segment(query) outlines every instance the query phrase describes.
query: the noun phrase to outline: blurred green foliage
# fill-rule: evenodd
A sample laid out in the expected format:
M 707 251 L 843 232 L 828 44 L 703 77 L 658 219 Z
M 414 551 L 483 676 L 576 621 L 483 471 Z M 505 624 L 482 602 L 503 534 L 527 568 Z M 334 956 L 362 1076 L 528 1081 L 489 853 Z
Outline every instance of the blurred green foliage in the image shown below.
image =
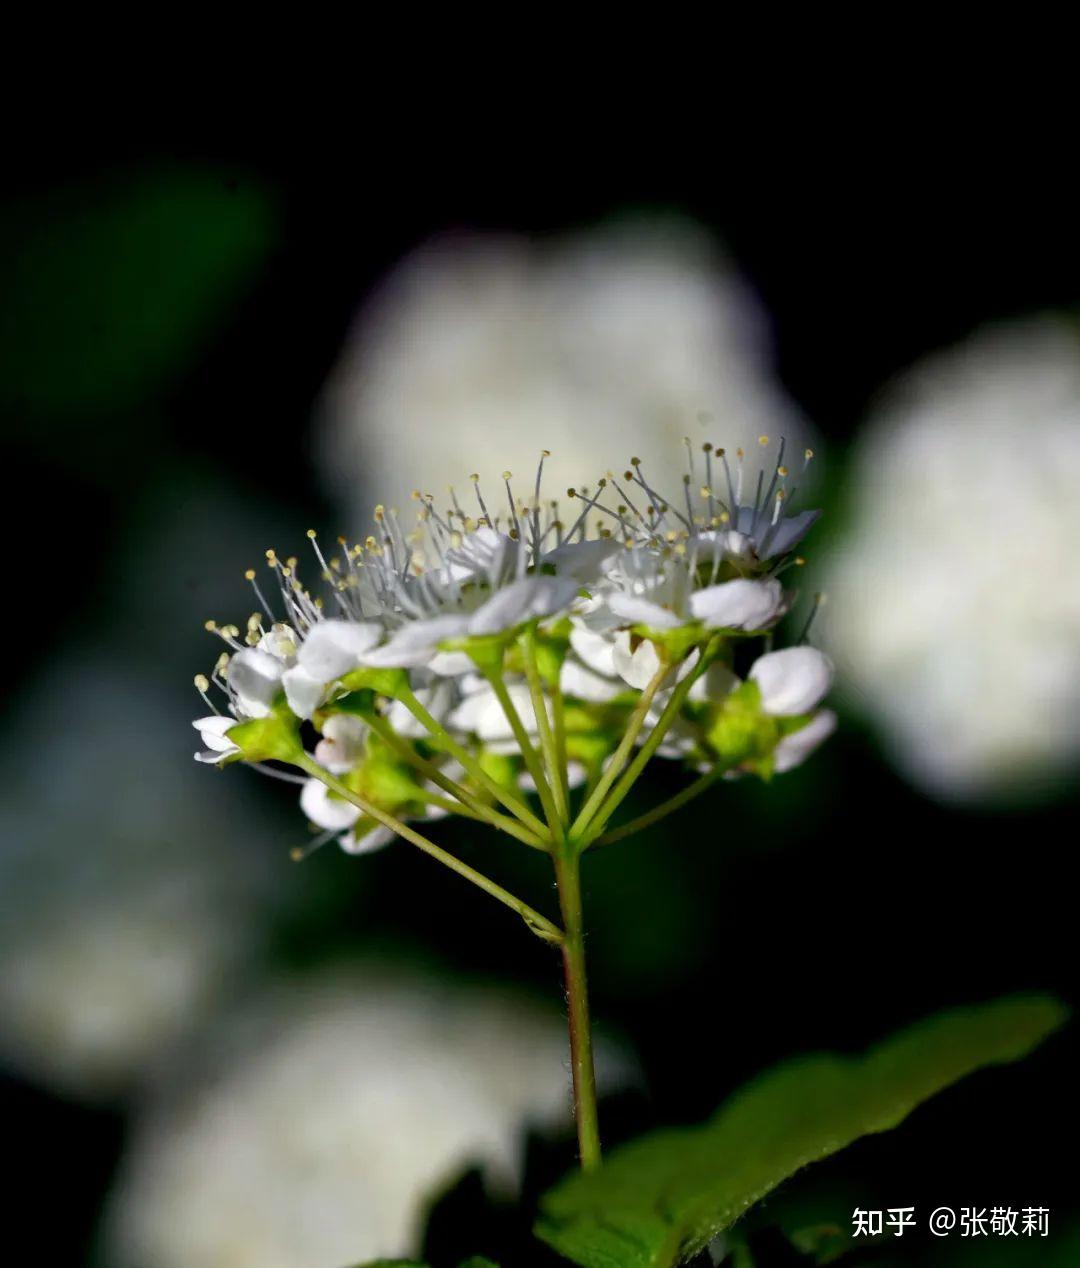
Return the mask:
M 280 232 L 274 204 L 264 188 L 197 170 L 164 169 L 125 175 L 21 197 L 0 209 L 0 406 L 32 439 L 38 421 L 62 424 L 65 443 L 77 444 L 86 420 L 135 408 L 171 386 L 220 332 L 222 323 L 265 259 Z M 101 432 L 82 433 L 81 447 L 102 443 Z

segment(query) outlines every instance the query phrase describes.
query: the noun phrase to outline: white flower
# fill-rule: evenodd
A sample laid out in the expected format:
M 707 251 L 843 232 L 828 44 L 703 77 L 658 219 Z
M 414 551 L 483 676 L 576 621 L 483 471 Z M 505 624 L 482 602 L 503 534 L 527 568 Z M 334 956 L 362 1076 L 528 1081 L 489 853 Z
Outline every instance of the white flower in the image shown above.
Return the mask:
M 270 653 L 254 647 L 241 649 L 228 663 L 227 680 L 240 715 L 252 718 L 261 718 L 269 715 L 274 701 L 281 691 L 281 682 L 286 663 Z
M 172 730 L 176 710 L 157 673 L 144 674 L 130 659 L 104 660 L 84 649 L 72 660 L 59 659 L 11 718 L 4 746 L 5 795 L 0 810 L 0 888 L 7 897 L 0 909 L 0 1064 L 72 1100 L 117 1101 L 154 1078 L 162 1059 L 200 1029 L 258 966 L 266 922 L 287 881 L 288 832 L 260 799 L 184 763 L 191 747 L 182 730 Z
M 528 1127 L 568 1129 L 564 1023 L 558 1012 L 512 997 L 461 989 L 443 979 L 393 977 L 373 968 L 349 974 L 300 979 L 231 1011 L 200 1060 L 187 1057 L 140 1113 L 113 1191 L 105 1229 L 104 1259 L 120 1268 L 193 1268 L 198 1265 L 256 1265 L 260 1268 L 316 1268 L 417 1253 L 427 1204 L 468 1166 L 481 1164 L 488 1181 L 504 1192 L 518 1183 Z M 605 1090 L 626 1082 L 632 1068 L 610 1041 L 598 1044 L 599 1078 Z
M 453 681 L 436 679 L 426 686 L 416 686 L 413 691 L 417 699 L 427 712 L 440 724 L 445 721 L 457 698 L 457 689 Z M 401 701 L 393 701 L 387 714 L 387 722 L 399 736 L 412 739 L 430 738 L 428 731 Z
M 807 713 L 818 705 L 830 688 L 834 672 L 832 663 L 826 655 L 811 646 L 797 646 L 763 655 L 754 662 L 749 675 L 760 689 L 762 709 L 767 713 L 778 716 L 794 716 Z
M 382 639 L 383 627 L 375 622 L 334 619 L 326 619 L 312 625 L 296 652 L 296 664 L 284 671 L 282 680 L 289 706 L 298 717 L 308 719 L 325 699 L 327 688 L 336 680 L 365 664 L 365 657 Z
M 753 580 L 738 578 L 694 592 L 690 597 L 690 612 L 708 629 L 730 629 L 740 631 L 756 631 L 768 628 L 786 611 L 787 603 L 782 584 L 776 579 Z
M 836 714 L 830 710 L 825 709 L 817 711 L 809 721 L 799 729 L 783 737 L 776 746 L 773 757 L 775 770 L 777 774 L 787 772 L 801 764 L 835 731 L 837 723 Z
M 225 758 L 241 750 L 226 737 L 226 731 L 237 725 L 237 718 L 230 716 L 214 715 L 196 720 L 191 724 L 199 733 L 206 747 L 204 751 L 195 754 L 195 759 L 200 762 L 214 764 L 221 762 Z
M 333 793 L 322 781 L 313 778 L 307 780 L 302 787 L 300 797 L 300 805 L 308 819 L 319 828 L 331 831 L 339 831 L 351 828 L 362 813 L 351 803 Z
M 487 483 L 504 467 L 525 469 L 540 442 L 553 449 L 555 487 L 564 488 L 607 468 L 615 453 L 639 452 L 666 481 L 678 481 L 681 437 L 700 431 L 702 410 L 734 441 L 751 442 L 762 432 L 805 438 L 805 425 L 775 379 L 766 314 L 703 228 L 684 220 L 653 218 L 611 225 L 556 242 L 502 236 L 456 235 L 423 245 L 397 265 L 361 313 L 325 396 L 323 460 L 327 476 L 358 523 L 378 496 L 405 506 L 412 484 L 440 491 L 465 454 L 470 454 Z
M 509 752 L 516 752 L 513 730 L 493 689 L 485 683 L 477 685 L 449 715 L 448 724 L 452 730 L 474 735 L 488 747 Z M 507 687 L 507 692 L 527 732 L 534 737 L 539 730 L 529 688 L 525 683 L 511 681 Z
M 821 580 L 830 597 L 818 635 L 836 660 L 851 703 L 877 720 L 900 767 L 913 781 L 938 796 L 969 799 L 1011 793 L 1040 793 L 1056 786 L 1080 760 L 1080 421 L 1080 349 L 1070 322 L 1035 318 L 978 332 L 960 346 L 925 359 L 904 376 L 871 419 L 857 450 L 852 480 L 855 502 L 850 534 L 837 545 Z
M 637 646 L 631 650 L 631 637 L 629 631 L 622 630 L 616 633 L 614 638 L 612 658 L 615 671 L 626 684 L 638 690 L 644 690 L 660 671 L 662 663 L 654 643 L 646 639 L 639 640 Z
M 540 575 L 525 577 L 510 583 L 469 614 L 460 612 L 443 614 L 404 625 L 384 646 L 369 654 L 369 665 L 388 667 L 417 667 L 432 664 L 444 642 L 503 633 L 536 618 L 548 617 L 568 608 L 580 586 L 574 579 Z M 453 669 L 462 663 L 454 660 Z
M 350 770 L 362 756 L 364 743 L 368 730 L 366 724 L 358 717 L 344 713 L 334 713 L 324 722 L 320 739 L 314 750 L 314 757 L 324 768 L 334 774 L 340 774 Z

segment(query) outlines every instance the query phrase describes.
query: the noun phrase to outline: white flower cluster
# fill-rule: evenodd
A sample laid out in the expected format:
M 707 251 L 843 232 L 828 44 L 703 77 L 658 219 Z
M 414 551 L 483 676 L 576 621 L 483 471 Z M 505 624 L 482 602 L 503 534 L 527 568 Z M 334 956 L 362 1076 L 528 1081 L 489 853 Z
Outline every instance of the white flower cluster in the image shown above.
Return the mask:
M 877 721 L 898 765 L 911 780 L 937 797 L 965 800 L 1053 794 L 1064 789 L 1080 757 L 1080 506 L 1075 491 L 1080 474 L 1080 342 L 1071 321 L 1041 315 L 990 327 L 914 365 L 879 403 L 856 450 L 850 528 L 829 560 L 823 579 L 840 619 L 823 623 L 822 637 L 841 665 L 851 702 Z
M 401 822 L 458 812 L 483 818 L 495 799 L 541 836 L 541 822 L 524 807 L 522 789 L 567 807 L 571 788 L 584 783 L 585 797 L 606 795 L 633 751 L 681 758 L 701 771 L 770 773 L 794 766 L 833 729 L 833 716 L 818 707 L 832 680 L 825 655 L 805 645 L 771 651 L 772 630 L 794 600 L 781 578 L 802 560 L 792 554 L 819 514 L 792 509 L 798 490 L 780 445 L 776 461 L 748 480 L 746 456 L 705 445 L 698 460 L 688 444 L 689 468 L 678 500 L 660 495 L 635 457 L 623 474 L 608 473 L 594 488 L 569 489 L 572 520 L 541 495 L 542 458 L 530 499 L 516 498 L 507 472 L 496 504 L 472 477 L 474 505 L 466 509 L 452 491 L 447 510 L 417 491 L 417 524 L 407 533 L 397 512 L 377 508 L 375 534 L 328 559 L 309 532 L 328 599 L 317 597 L 299 579 L 297 561 L 267 552 L 283 611 L 276 612 L 249 571 L 261 608 L 240 628 L 207 623 L 228 645 L 212 676 L 228 707 L 195 722 L 206 746 L 198 761 L 285 759 L 307 771 L 299 797 L 309 821 L 352 853 L 373 849 L 394 835 L 384 818 L 360 809 L 369 805 Z M 312 752 L 297 760 L 265 737 L 280 724 L 297 736 L 299 723 L 312 723 L 319 737 Z M 195 679 L 208 703 L 209 679 Z
M 442 235 L 412 250 L 381 280 L 356 316 L 321 402 L 318 452 L 327 487 L 336 494 L 347 524 L 366 523 L 377 500 L 402 505 L 413 483 L 440 489 L 467 452 L 487 484 L 505 467 L 528 470 L 541 443 L 554 451 L 547 471 L 561 488 L 611 463 L 611 453 L 639 453 L 656 480 L 672 484 L 681 474 L 680 438 L 703 427 L 701 403 L 708 402 L 708 432 L 749 447 L 762 432 L 813 444 L 809 427 L 776 379 L 769 315 L 723 249 L 702 226 L 681 217 L 640 213 L 563 236 L 528 237 L 474 232 Z
M 334 970 L 277 986 L 232 1013 L 198 1060 L 185 1053 L 180 1079 L 159 1086 L 143 1103 L 109 1203 L 102 1250 L 105 1262 L 131 1268 L 193 1268 L 198 1265 L 274 1268 L 316 1268 L 417 1252 L 428 1203 L 468 1165 L 480 1165 L 492 1187 L 511 1191 L 521 1178 L 527 1129 L 559 1130 L 567 1114 L 562 1018 L 534 1002 L 368 967 L 360 971 Z M 600 1043 L 598 1079 L 605 1090 L 616 1090 L 635 1077 L 632 1060 L 611 1041 Z

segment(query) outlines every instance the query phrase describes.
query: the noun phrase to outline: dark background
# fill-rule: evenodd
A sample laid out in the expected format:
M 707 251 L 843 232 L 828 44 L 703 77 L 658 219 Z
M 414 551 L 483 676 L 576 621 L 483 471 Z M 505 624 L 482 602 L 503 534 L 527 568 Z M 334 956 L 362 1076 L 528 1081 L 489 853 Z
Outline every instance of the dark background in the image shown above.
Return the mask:
M 1069 165 L 1020 126 L 1003 131 L 991 120 L 878 135 L 872 146 L 801 115 L 780 134 L 678 154 L 654 143 L 610 149 L 602 130 L 566 146 L 523 138 L 485 145 L 464 122 L 444 121 L 445 136 L 367 143 L 359 136 L 269 142 L 227 135 L 194 147 L 158 134 L 104 146 L 85 137 L 13 154 L 3 173 L 0 270 L 32 269 L 41 286 L 6 291 L 0 335 L 14 341 L 103 287 L 108 257 L 72 238 L 81 207 L 138 182 L 200 181 L 199 206 L 159 219 L 163 277 L 133 276 L 76 331 L 58 378 L 128 342 L 145 360 L 166 336 L 133 339 L 125 309 L 145 335 L 174 263 L 196 247 L 209 222 L 253 198 L 271 208 L 263 250 L 178 356 L 132 389 L 59 404 L 27 374 L 3 382 L 3 461 L 20 591 L 63 614 L 21 633 L 12 696 L 31 702 L 52 657 L 81 638 L 116 647 L 182 684 L 206 656 L 203 599 L 265 543 L 227 542 L 165 576 L 140 573 L 141 550 L 162 509 L 221 488 L 287 534 L 331 519 L 308 456 L 309 414 L 359 299 L 384 270 L 427 235 L 453 227 L 557 233 L 629 208 L 671 208 L 699 219 L 723 238 L 773 314 L 783 383 L 820 430 L 835 479 L 873 393 L 914 358 L 995 317 L 1074 304 L 1080 297 L 1080 256 Z M 815 1048 L 857 1048 L 934 1008 L 1034 987 L 1074 996 L 1074 891 L 1068 882 L 1077 802 L 956 811 L 924 800 L 891 771 L 857 718 L 811 763 L 770 789 L 742 784 L 637 841 L 598 855 L 586 869 L 594 1014 L 630 1035 L 644 1063 L 644 1089 L 608 1108 L 608 1136 L 705 1116 L 738 1081 L 779 1058 Z M 979 1075 L 916 1113 L 898 1133 L 860 1144 L 825 1168 L 862 1205 L 1050 1205 L 1058 1228 L 1077 1207 L 1071 1172 L 1057 1154 L 1076 1132 L 1076 1042 L 1070 1032 L 1019 1067 Z M 314 963 L 345 948 L 420 957 L 455 975 L 526 980 L 555 993 L 555 966 L 479 895 L 457 893 L 452 925 L 440 895 L 454 883 L 402 848 L 359 861 L 321 852 L 273 941 L 283 963 Z M 87 1263 L 98 1211 L 126 1132 L 123 1108 L 85 1109 L 11 1077 L 1 1089 L 13 1173 L 5 1193 L 9 1229 L 40 1229 L 62 1194 L 63 1221 L 48 1224 L 46 1262 Z M 506 1215 L 494 1245 L 478 1245 L 468 1185 L 441 1208 L 428 1249 L 437 1257 L 478 1249 L 522 1265 L 521 1221 Z M 534 1149 L 532 1183 L 539 1187 L 571 1159 L 567 1140 Z M 59 560 L 59 604 L 32 559 Z M 486 850 L 449 827 L 443 838 L 471 859 Z M 901 1263 L 931 1262 L 926 1243 L 914 1238 Z M 295 813 L 290 796 L 268 786 L 284 817 Z M 76 243 L 54 272 L 53 242 Z M 546 878 L 520 879 L 543 903 Z M 642 798 L 679 783 L 669 771 Z M 394 897 L 407 885 L 414 898 L 409 912 Z

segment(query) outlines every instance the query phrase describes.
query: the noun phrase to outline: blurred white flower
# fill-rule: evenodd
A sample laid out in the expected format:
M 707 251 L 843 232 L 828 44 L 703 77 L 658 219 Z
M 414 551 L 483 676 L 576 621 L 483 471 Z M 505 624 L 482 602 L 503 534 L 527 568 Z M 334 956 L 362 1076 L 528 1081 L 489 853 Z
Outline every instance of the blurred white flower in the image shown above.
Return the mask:
M 546 468 L 555 488 L 594 483 L 608 467 L 640 454 L 658 481 L 678 486 L 684 467 L 683 436 L 737 446 L 768 432 L 802 447 L 807 427 L 774 379 L 766 324 L 758 304 L 704 229 L 681 219 L 653 219 L 614 225 L 552 243 L 507 236 L 452 236 L 426 244 L 400 263 L 362 311 L 325 394 L 324 468 L 357 523 L 365 519 L 376 501 L 405 508 L 413 487 L 440 495 L 464 464 L 493 484 L 504 466 L 523 476 L 534 469 L 541 445 L 553 451 Z
M 831 596 L 821 637 L 836 659 L 846 685 L 880 722 L 900 765 L 916 782 L 937 795 L 962 798 L 1045 790 L 1080 757 L 1080 360 L 1078 336 L 1067 323 L 1046 316 L 981 331 L 956 348 L 928 358 L 903 377 L 873 419 L 856 455 L 854 523 L 826 569 L 825 586 Z
M 184 707 L 129 662 L 96 658 L 82 647 L 75 662 L 54 661 L 51 677 L 27 692 L 7 731 L 2 758 L 8 787 L 0 817 L 0 1061 L 69 1095 L 104 1099 L 126 1092 L 233 988 L 260 949 L 263 921 L 276 876 L 288 883 L 285 839 L 275 860 L 272 828 L 257 805 L 190 763 L 190 745 L 175 720 Z
M 319 1268 L 416 1251 L 426 1203 L 469 1164 L 482 1164 L 493 1182 L 512 1186 L 520 1171 L 526 1125 L 567 1127 L 569 1116 L 564 1024 L 561 1015 L 515 999 L 452 987 L 445 980 L 398 980 L 370 970 L 294 983 L 232 1020 L 206 1070 L 183 1092 L 172 1091 L 144 1117 L 121 1171 L 108 1227 L 109 1263 L 134 1268 Z M 608 1051 L 604 1065 L 619 1078 L 627 1071 Z

